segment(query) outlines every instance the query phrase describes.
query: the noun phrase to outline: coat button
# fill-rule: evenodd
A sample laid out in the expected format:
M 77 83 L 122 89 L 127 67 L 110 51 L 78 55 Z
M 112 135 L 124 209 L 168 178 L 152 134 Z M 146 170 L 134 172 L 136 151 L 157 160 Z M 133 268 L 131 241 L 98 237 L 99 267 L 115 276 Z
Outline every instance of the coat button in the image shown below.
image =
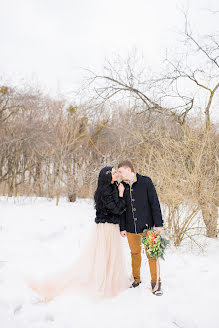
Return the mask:
M 133 211 L 136 211 L 136 208 L 133 208 Z
M 136 199 L 132 198 L 132 202 L 136 201 L 134 200 Z
M 134 221 L 137 221 L 137 218 L 134 218 Z

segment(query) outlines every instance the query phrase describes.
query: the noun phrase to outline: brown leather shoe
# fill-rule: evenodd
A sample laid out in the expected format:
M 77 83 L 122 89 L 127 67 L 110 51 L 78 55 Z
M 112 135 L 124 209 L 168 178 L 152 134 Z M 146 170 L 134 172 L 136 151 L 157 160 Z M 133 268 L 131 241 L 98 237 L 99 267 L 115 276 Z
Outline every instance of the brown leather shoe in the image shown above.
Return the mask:
M 153 282 L 151 283 L 152 293 L 157 296 L 162 296 L 163 294 L 163 292 L 161 288 L 161 282 L 159 282 L 158 287 L 159 288 L 155 291 L 153 291 L 154 288 L 156 284 L 156 282 Z

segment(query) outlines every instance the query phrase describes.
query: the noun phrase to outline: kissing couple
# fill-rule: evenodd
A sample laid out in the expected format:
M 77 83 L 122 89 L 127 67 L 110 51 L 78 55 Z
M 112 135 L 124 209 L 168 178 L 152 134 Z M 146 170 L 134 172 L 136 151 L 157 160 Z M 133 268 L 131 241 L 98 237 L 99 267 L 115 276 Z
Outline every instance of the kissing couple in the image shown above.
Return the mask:
M 141 244 L 143 230 L 146 228 L 153 228 L 158 233 L 163 233 L 163 222 L 159 200 L 154 185 L 149 177 L 135 173 L 133 165 L 130 161 L 126 160 L 118 165 L 118 174 L 115 168 L 108 166 L 102 168 L 99 174 L 97 188 L 94 195 L 94 199 L 96 212 L 95 224 L 87 242 L 78 259 L 69 269 L 52 277 L 45 278 L 43 281 L 36 281 L 28 278 L 27 282 L 30 287 L 41 297 L 43 301 L 48 302 L 60 295 L 72 293 L 82 293 L 96 298 L 107 298 L 115 296 L 119 294 L 130 287 L 135 288 L 139 286 L 141 282 L 140 274 L 141 264 Z M 163 294 L 161 286 L 160 270 L 158 270 L 157 259 L 148 256 L 149 265 L 151 277 L 151 290 L 154 295 L 159 296 Z M 126 266 L 121 236 L 127 238 L 131 254 L 132 266 L 132 277 L 129 276 Z M 123 182 L 118 184 L 118 175 Z

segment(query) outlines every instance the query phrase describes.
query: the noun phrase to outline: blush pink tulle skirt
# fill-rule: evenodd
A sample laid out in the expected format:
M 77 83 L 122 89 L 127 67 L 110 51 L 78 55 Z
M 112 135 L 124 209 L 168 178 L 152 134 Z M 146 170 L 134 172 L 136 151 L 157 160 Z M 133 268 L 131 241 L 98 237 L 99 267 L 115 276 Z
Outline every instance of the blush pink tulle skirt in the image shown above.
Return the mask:
M 103 223 L 95 224 L 95 225 L 85 246 L 77 261 L 70 267 L 63 272 L 47 277 L 40 281 L 32 280 L 28 278 L 27 282 L 30 287 L 46 302 L 53 300 L 57 296 L 65 294 L 82 294 L 96 298 L 106 298 L 115 296 L 130 287 L 132 280 L 128 274 L 123 253 L 122 241 L 121 239 L 119 225 L 117 224 Z

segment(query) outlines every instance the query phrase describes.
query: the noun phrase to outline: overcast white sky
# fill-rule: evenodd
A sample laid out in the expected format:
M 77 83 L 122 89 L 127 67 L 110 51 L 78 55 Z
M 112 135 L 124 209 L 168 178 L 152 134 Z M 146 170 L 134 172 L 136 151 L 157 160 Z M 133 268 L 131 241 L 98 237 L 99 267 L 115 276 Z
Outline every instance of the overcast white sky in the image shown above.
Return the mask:
M 21 78 L 28 81 L 35 80 L 46 90 L 52 94 L 59 92 L 68 94 L 78 86 L 83 78 L 84 72 L 81 68 L 90 68 L 94 70 L 101 70 L 105 59 L 117 54 L 124 56 L 134 47 L 143 53 L 148 65 L 153 67 L 160 65 L 164 57 L 166 49 L 173 49 L 179 46 L 177 30 L 183 30 L 184 20 L 179 8 L 188 8 L 189 10 L 194 30 L 200 33 L 214 32 L 219 30 L 215 15 L 210 14 L 208 10 L 219 10 L 218 0 L 184 0 L 180 1 L 166 0 L 73 0 L 0 0 L 0 29 L 1 33 L 0 64 L 0 78 L 6 78 L 16 82 Z

